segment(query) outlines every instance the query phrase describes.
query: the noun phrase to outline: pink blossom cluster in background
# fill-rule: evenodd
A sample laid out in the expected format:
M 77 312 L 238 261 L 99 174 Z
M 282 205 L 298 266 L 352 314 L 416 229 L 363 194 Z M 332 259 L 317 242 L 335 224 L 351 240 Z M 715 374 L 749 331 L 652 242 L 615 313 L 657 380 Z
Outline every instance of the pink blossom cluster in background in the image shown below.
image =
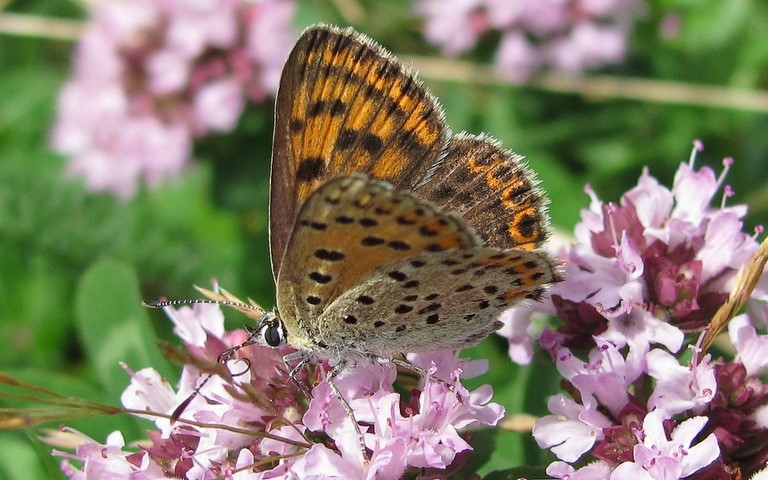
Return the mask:
M 565 392 L 549 399 L 550 415 L 538 420 L 532 433 L 541 447 L 550 449 L 559 459 L 546 470 L 551 477 L 567 479 L 728 479 L 738 471 L 745 479 L 764 468 L 768 457 L 768 386 L 757 376 L 768 371 L 768 337 L 765 333 L 768 278 L 764 274 L 752 296 L 752 308 L 729 322 L 730 339 L 736 353 L 734 359 L 713 358 L 698 347 L 701 335 L 735 283 L 738 269 L 748 262 L 759 246 L 755 238 L 742 232 L 745 205 L 727 206 L 732 191 L 722 184 L 732 159 L 725 160 L 726 169 L 719 177 L 710 167 L 695 168 L 695 152 L 702 147 L 699 142 L 690 162 L 681 164 L 670 190 L 644 171 L 636 187 L 623 195 L 619 204 L 604 203 L 589 189 L 592 201 L 575 230 L 577 242 L 563 253 L 568 279 L 552 288 L 549 303 L 532 307 L 560 317 L 565 324 L 555 331 L 545 330 L 538 341 L 550 354 L 564 380 Z M 526 331 L 533 310 L 517 309 L 508 315 L 508 332 Z M 518 333 L 510 347 L 515 357 L 523 359 L 530 348 Z M 717 206 L 711 206 L 718 192 L 723 192 Z
M 377 364 L 362 359 L 356 368 L 340 373 L 335 382 L 361 426 L 370 459 L 365 461 L 353 423 L 324 378 L 329 365 L 322 361 L 304 381 L 315 385 L 310 403 L 288 377 L 282 356 L 290 351 L 250 345 L 237 353 L 249 362 L 230 362 L 230 370 L 241 375 L 227 379 L 214 375 L 173 426 L 167 419 L 147 415 L 157 425 L 142 449 L 127 447 L 120 431 L 109 436 L 105 444 L 70 429 L 72 440 L 79 445 L 74 453 L 56 452 L 63 457 L 62 470 L 69 478 L 229 478 L 239 480 L 286 478 L 400 479 L 408 469 L 421 472 L 460 467 L 471 447 L 461 429 L 495 424 L 504 416 L 504 408 L 490 401 L 493 389 L 487 385 L 469 393 L 458 377 L 469 378 L 486 372 L 488 362 L 463 360 L 450 351 L 408 356 L 409 361 L 447 383 L 430 380 L 415 384 L 405 397 L 392 388 L 398 373 L 393 364 Z M 165 309 L 176 325 L 175 330 L 193 355 L 213 363 L 222 351 L 247 339 L 246 331 L 225 332 L 222 312 L 217 305 L 197 305 L 193 308 Z M 121 398 L 125 408 L 169 414 L 185 400 L 202 377 L 194 366 L 185 366 L 178 391 L 174 391 L 151 367 L 131 374 L 131 383 Z M 206 426 L 185 424 L 184 419 L 194 420 Z
M 471 50 L 482 36 L 492 32 L 500 33 L 500 43 L 495 55 L 495 62 L 501 74 L 515 82 L 523 82 L 537 71 L 547 68 L 568 72 L 578 72 L 620 62 L 624 58 L 627 40 L 634 19 L 640 11 L 641 0 L 416 0 L 415 11 L 425 18 L 424 33 L 429 42 L 440 47 L 445 55 L 454 56 Z
M 235 126 L 247 101 L 261 101 L 276 90 L 281 69 L 296 37 L 291 27 L 295 6 L 291 0 L 106 0 L 97 2 L 76 50 L 72 77 L 59 95 L 58 118 L 53 131 L 53 148 L 69 158 L 68 173 L 84 178 L 88 190 L 96 192 L 107 191 L 125 199 L 135 194 L 142 180 L 151 186 L 177 175 L 189 161 L 193 139 L 214 132 L 230 131 Z

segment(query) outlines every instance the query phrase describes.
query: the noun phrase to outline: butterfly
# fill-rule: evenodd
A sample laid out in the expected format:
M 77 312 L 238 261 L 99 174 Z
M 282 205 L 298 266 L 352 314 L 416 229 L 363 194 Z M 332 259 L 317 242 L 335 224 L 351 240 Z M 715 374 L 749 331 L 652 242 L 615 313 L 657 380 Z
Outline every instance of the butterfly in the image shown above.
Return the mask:
M 292 346 L 298 351 L 285 357 L 286 363 L 298 360 L 290 375 L 299 384 L 295 373 L 313 359 L 329 359 L 337 362 L 327 379 L 348 413 L 354 415 L 332 382 L 334 376 L 359 359 L 388 360 L 407 366 L 392 356 L 399 353 L 458 349 L 476 344 L 500 326 L 499 313 L 525 299 L 537 300 L 560 276 L 558 261 L 541 249 L 548 236 L 547 200 L 522 158 L 486 135 L 452 134 L 446 123 L 442 108 L 412 72 L 376 42 L 350 28 L 317 25 L 307 29 L 298 40 L 285 65 L 277 94 L 271 177 L 269 229 L 272 271 L 277 287 L 276 309 L 265 313 L 224 293 L 204 292 L 215 301 L 237 308 L 258 319 L 249 340 L 218 357 L 223 362 L 246 345 Z M 179 301 L 151 302 L 153 306 L 175 305 Z M 175 419 L 191 397 L 174 414 Z
M 308 28 L 299 39 L 285 65 L 277 93 L 270 193 L 270 245 L 272 268 L 277 287 L 277 308 L 261 329 L 266 344 L 276 346 L 287 343 L 306 353 L 344 359 L 350 354 L 375 355 L 457 348 L 474 345 L 500 326 L 498 314 L 523 299 L 539 299 L 547 286 L 558 279 L 557 261 L 539 249 L 547 237 L 546 199 L 533 175 L 516 154 L 502 149 L 499 143 L 487 136 L 451 135 L 441 106 L 410 70 L 377 43 L 354 30 L 321 25 Z

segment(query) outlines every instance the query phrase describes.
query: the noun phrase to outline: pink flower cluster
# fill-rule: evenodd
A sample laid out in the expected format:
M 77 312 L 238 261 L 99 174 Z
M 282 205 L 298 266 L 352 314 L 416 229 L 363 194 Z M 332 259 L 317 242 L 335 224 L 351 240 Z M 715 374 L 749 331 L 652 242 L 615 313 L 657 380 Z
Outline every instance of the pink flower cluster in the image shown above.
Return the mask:
M 483 35 L 495 30 L 502 35 L 495 61 L 501 73 L 513 81 L 523 82 L 538 70 L 549 67 L 562 71 L 577 72 L 619 62 L 623 59 L 631 23 L 640 6 L 637 0 L 417 0 L 415 8 L 417 13 L 427 18 L 424 29 L 428 41 L 441 47 L 445 55 L 454 56 L 472 49 Z
M 568 479 L 721 479 L 739 471 L 745 478 L 764 467 L 768 458 L 768 387 L 757 377 L 768 370 L 768 337 L 765 333 L 768 295 L 768 278 L 764 274 L 753 294 L 752 310 L 731 320 L 728 331 L 737 355 L 731 360 L 713 359 L 698 348 L 697 340 L 733 287 L 739 267 L 745 265 L 759 246 L 755 238 L 742 232 L 743 205 L 726 206 L 726 200 L 732 193 L 727 186 L 720 206 L 710 206 L 726 175 L 716 176 L 712 169 L 694 167 L 698 141 L 690 162 L 681 164 L 670 191 L 645 171 L 637 186 L 622 196 L 620 204 L 605 204 L 591 190 L 592 203 L 575 229 L 577 243 L 563 253 L 568 278 L 551 289 L 551 301 L 541 308 L 565 321 L 557 331 L 545 330 L 538 341 L 550 354 L 564 380 L 566 393 L 551 398 L 548 405 L 551 415 L 538 420 L 532 433 L 541 447 L 550 449 L 560 460 L 550 465 L 547 471 L 552 477 Z M 518 332 L 511 350 L 521 359 L 530 348 L 519 333 L 529 328 L 531 311 L 518 311 L 508 315 L 508 332 Z M 725 159 L 726 172 L 733 160 Z
M 106 191 L 123 198 L 135 195 L 142 178 L 150 186 L 177 175 L 189 161 L 192 139 L 213 132 L 230 131 L 236 124 L 247 100 L 260 101 L 276 90 L 281 69 L 295 40 L 291 25 L 295 7 L 291 0 L 266 0 L 255 2 L 244 0 L 105 0 L 97 3 L 76 50 L 73 76 L 60 93 L 57 122 L 53 130 L 53 148 L 69 158 L 69 174 L 84 177 L 88 189 L 95 192 Z
M 407 471 L 443 470 L 460 466 L 465 456 L 458 455 L 472 449 L 461 429 L 496 424 L 504 414 L 503 407 L 491 402 L 492 390 L 488 385 L 469 393 L 459 382 L 459 377 L 468 378 L 486 372 L 488 363 L 463 360 L 448 352 L 408 356 L 411 363 L 427 370 L 432 377 L 415 386 L 404 398 L 392 388 L 398 374 L 393 364 L 376 364 L 363 360 L 334 379 L 336 385 L 351 407 L 363 434 L 369 459 L 364 458 L 355 426 L 326 381 L 327 362 L 321 362 L 302 380 L 314 385 L 310 403 L 288 376 L 281 357 L 289 351 L 253 346 L 238 351 L 239 358 L 228 365 L 235 377 L 213 376 L 183 412 L 179 421 L 172 425 L 167 418 L 146 415 L 157 427 L 141 450 L 127 449 L 119 432 L 113 433 L 105 444 L 78 434 L 75 454 L 56 452 L 63 457 L 62 470 L 72 479 L 87 479 L 91 471 L 126 478 L 231 478 L 236 480 L 286 478 L 400 479 Z M 176 331 L 195 358 L 215 363 L 218 354 L 248 338 L 245 331 L 225 332 L 222 313 L 217 305 L 197 305 L 193 308 L 165 309 L 176 325 Z M 179 390 L 175 392 L 152 368 L 130 373 L 132 380 L 122 397 L 123 406 L 139 411 L 169 414 L 186 399 L 201 379 L 201 372 L 189 364 L 183 372 Z

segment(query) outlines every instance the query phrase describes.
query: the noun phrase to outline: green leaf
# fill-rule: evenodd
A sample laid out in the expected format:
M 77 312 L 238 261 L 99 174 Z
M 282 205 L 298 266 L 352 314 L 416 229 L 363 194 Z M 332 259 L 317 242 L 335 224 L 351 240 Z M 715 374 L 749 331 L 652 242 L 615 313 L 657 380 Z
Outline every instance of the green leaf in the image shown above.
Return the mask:
M 548 209 L 554 229 L 559 228 L 570 233 L 572 228 L 579 220 L 579 211 L 589 206 L 589 198 L 584 192 L 584 183 L 580 177 L 576 177 L 565 168 L 563 164 L 543 150 L 539 150 L 530 155 L 526 160 L 528 164 L 534 171 L 541 182 L 540 186 L 550 200 Z
M 22 432 L 9 432 L 0 437 L 0 449 L 3 453 L 0 457 L 0 477 L 9 480 L 20 479 L 63 478 L 62 474 L 57 471 L 56 466 L 57 460 L 48 455 L 41 443 L 35 439 L 33 446 Z
M 170 365 L 162 356 L 155 342 L 155 334 L 150 324 L 146 311 L 141 305 L 141 297 L 135 272 L 129 266 L 113 261 L 105 260 L 97 263 L 84 274 L 79 285 L 76 301 L 77 323 L 87 354 L 101 384 L 111 396 L 118 398 L 128 383 L 128 376 L 121 368 L 119 362 L 124 362 L 135 371 L 150 366 L 159 371 L 164 378 L 168 378 L 173 374 Z
M 435 89 L 435 94 L 439 96 L 439 100 L 442 104 L 444 108 L 448 125 L 454 133 L 465 131 L 473 132 L 472 122 L 473 114 L 472 90 L 462 86 L 448 83 L 443 85 L 437 84 Z
M 522 466 L 504 470 L 495 471 L 483 477 L 483 480 L 516 480 L 523 478 L 529 480 L 546 479 L 551 478 L 546 475 L 544 468 L 540 467 L 530 467 Z
M 458 475 L 456 475 L 452 478 L 463 478 L 482 470 L 484 465 L 486 465 L 497 448 L 497 441 L 499 430 L 494 428 L 483 428 L 470 434 L 468 440 L 473 449 L 472 454 L 467 462 L 461 469 Z

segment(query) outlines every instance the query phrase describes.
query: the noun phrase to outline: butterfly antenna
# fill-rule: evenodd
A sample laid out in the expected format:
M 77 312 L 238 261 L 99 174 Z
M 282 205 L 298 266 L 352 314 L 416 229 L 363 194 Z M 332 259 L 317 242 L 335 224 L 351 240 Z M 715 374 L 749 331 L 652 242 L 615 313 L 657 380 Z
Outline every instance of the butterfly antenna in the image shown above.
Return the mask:
M 264 312 L 261 308 L 247 303 L 227 300 L 199 299 L 178 299 L 174 300 L 158 300 L 142 301 L 142 306 L 149 308 L 164 308 L 170 306 L 175 306 L 199 304 L 213 304 L 239 308 L 243 308 L 259 312 Z

